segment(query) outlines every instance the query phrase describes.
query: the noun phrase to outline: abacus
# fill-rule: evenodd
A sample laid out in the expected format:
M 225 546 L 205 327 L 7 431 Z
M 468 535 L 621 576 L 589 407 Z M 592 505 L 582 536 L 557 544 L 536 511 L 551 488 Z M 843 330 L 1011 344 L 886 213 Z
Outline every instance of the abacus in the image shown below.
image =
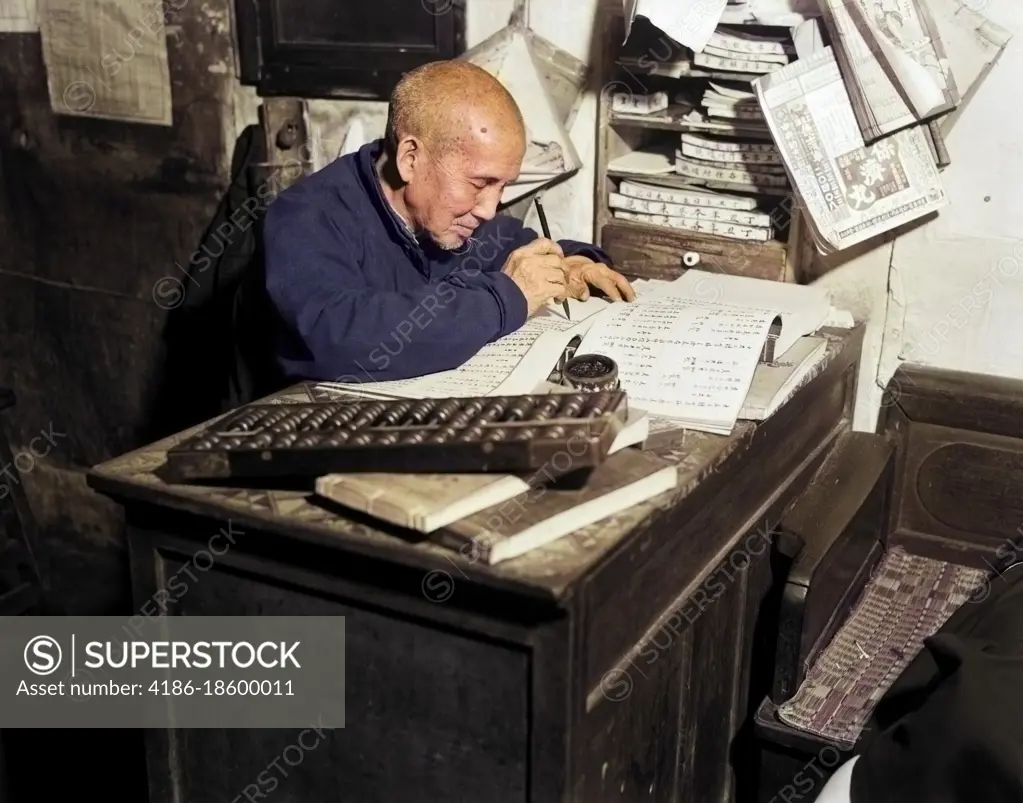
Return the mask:
M 170 481 L 272 477 L 314 477 L 336 472 L 474 473 L 479 472 L 524 473 L 546 469 L 551 476 L 589 469 L 602 462 L 628 415 L 626 394 L 621 391 L 491 397 L 408 400 L 356 400 L 294 404 L 250 404 L 213 423 L 168 451 L 167 464 L 162 473 Z

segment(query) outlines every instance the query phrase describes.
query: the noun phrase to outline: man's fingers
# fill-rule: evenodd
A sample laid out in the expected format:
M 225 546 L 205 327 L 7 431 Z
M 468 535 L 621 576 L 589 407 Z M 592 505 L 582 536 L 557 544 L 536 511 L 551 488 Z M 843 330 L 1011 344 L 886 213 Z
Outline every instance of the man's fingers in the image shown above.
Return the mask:
M 612 271 L 611 274 L 624 300 L 628 302 L 632 302 L 637 298 L 634 290 L 628 280 L 619 273 Z
M 622 296 L 613 278 L 607 273 L 603 272 L 600 274 L 589 279 L 591 284 L 601 290 L 607 297 L 613 301 L 622 301 Z
M 540 237 L 518 250 L 526 253 L 530 255 L 539 255 L 552 254 L 564 259 L 563 251 L 560 245 L 552 240 Z
M 529 268 L 543 271 L 556 270 L 564 275 L 563 262 L 561 258 L 553 254 L 551 255 L 530 256 L 526 264 Z
M 585 280 L 582 280 L 575 277 L 570 277 L 568 283 L 571 297 L 583 301 L 587 300 L 590 295 L 589 288 Z
M 542 274 L 543 278 L 550 284 L 562 288 L 566 288 L 566 278 L 564 272 L 559 268 L 546 268 Z

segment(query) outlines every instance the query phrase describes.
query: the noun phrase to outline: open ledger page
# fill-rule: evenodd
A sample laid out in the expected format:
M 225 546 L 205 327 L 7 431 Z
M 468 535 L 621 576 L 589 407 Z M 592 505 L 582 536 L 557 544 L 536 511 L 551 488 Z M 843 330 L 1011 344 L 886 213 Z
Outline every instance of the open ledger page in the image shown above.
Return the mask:
M 825 253 L 845 249 L 944 207 L 948 202 L 926 136 L 921 127 L 907 128 L 866 147 L 831 46 L 808 58 L 799 60 L 754 82 L 757 97 L 786 167 L 805 208 L 818 249 Z
M 629 394 L 630 403 L 652 414 L 682 419 L 690 428 L 723 434 L 731 432 L 748 391 L 767 333 L 776 313 L 770 311 L 731 309 L 709 309 L 690 298 L 667 295 L 637 304 L 613 305 L 596 319 L 576 353 L 600 353 L 617 361 L 622 389 Z
M 680 278 L 667 284 L 660 293 L 689 298 L 692 302 L 708 308 L 727 308 L 772 313 L 782 318 L 782 330 L 776 341 L 774 353 L 777 358 L 783 355 L 804 336 L 812 333 L 825 324 L 831 308 L 830 297 L 822 287 L 784 283 L 768 280 L 690 269 Z
M 364 383 L 320 383 L 320 386 L 366 395 L 401 398 L 433 398 L 531 394 L 538 384 L 544 381 L 555 367 L 572 338 L 583 334 L 590 324 L 586 321 L 574 322 L 548 312 L 533 317 L 519 330 L 485 346 L 473 357 L 458 368 L 416 378 Z

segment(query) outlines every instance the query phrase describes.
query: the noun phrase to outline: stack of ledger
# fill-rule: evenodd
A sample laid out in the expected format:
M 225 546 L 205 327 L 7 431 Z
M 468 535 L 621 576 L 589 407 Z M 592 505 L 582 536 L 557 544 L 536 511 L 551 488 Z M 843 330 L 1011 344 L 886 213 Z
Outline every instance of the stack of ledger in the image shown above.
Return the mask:
M 583 483 L 551 482 L 549 466 L 530 476 L 487 474 L 333 474 L 317 479 L 316 492 L 323 498 L 374 517 L 387 524 L 424 533 L 432 543 L 452 549 L 470 561 L 493 564 L 516 557 L 673 491 L 677 482 L 676 464 L 649 452 L 624 447 L 595 468 Z
M 622 180 L 618 192 L 609 193 L 608 202 L 614 217 L 688 231 L 707 233 L 735 239 L 763 241 L 774 236 L 775 230 L 771 214 L 758 208 L 758 199 L 749 196 L 696 188 L 688 189 L 663 187 L 638 181 Z
M 776 195 L 788 195 L 790 190 L 784 167 L 749 82 L 750 77 L 771 73 L 787 65 L 794 56 L 794 48 L 787 36 L 753 33 L 741 27 L 718 26 L 702 52 L 691 55 L 694 66 L 710 73 L 746 75 L 747 81 L 710 80 L 698 100 L 682 93 L 677 100 L 690 103 L 694 109 L 684 118 L 687 122 L 726 121 L 734 129 L 727 133 L 682 133 L 674 157 L 674 171 L 693 183 L 704 184 L 710 189 L 725 192 Z M 716 226 L 710 232 L 731 238 L 762 241 L 772 238 L 775 234 L 768 220 L 765 224 Z
M 719 71 L 749 74 L 763 74 L 771 72 L 790 62 L 795 51 L 785 37 L 778 36 L 752 26 L 734 26 L 720 25 L 711 36 L 709 42 L 702 52 L 693 54 L 693 64 L 708 71 Z

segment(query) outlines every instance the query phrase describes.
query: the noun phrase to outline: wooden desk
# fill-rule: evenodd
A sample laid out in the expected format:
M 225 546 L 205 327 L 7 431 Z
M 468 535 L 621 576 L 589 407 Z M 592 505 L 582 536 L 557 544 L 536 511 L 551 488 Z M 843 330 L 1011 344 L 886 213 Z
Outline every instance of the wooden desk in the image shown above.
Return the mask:
M 784 506 L 800 492 L 838 434 L 849 427 L 863 329 L 831 332 L 827 367 L 762 426 L 741 421 L 730 437 L 688 432 L 682 445 L 666 453 L 680 465 L 678 490 L 519 558 L 491 568 L 363 518 L 338 516 L 308 501 L 307 493 L 166 485 L 152 473 L 164 462 L 164 451 L 186 433 L 100 465 L 90 475 L 90 485 L 126 505 L 136 604 L 155 614 L 154 597 L 167 600 L 170 613 L 188 615 L 345 615 L 347 637 L 347 728 L 326 735 L 293 767 L 280 759 L 299 731 L 149 731 L 147 749 L 153 802 L 257 800 L 280 786 L 292 800 L 502 803 L 506 801 L 732 801 L 754 783 L 745 760 L 754 747 L 744 739 L 753 706 L 767 693 L 773 655 L 773 631 L 761 606 L 772 585 L 769 534 Z M 308 400 L 315 391 L 303 385 L 276 396 L 283 403 Z M 230 520 L 236 544 L 227 549 L 219 531 Z M 221 556 L 204 553 L 212 537 Z

